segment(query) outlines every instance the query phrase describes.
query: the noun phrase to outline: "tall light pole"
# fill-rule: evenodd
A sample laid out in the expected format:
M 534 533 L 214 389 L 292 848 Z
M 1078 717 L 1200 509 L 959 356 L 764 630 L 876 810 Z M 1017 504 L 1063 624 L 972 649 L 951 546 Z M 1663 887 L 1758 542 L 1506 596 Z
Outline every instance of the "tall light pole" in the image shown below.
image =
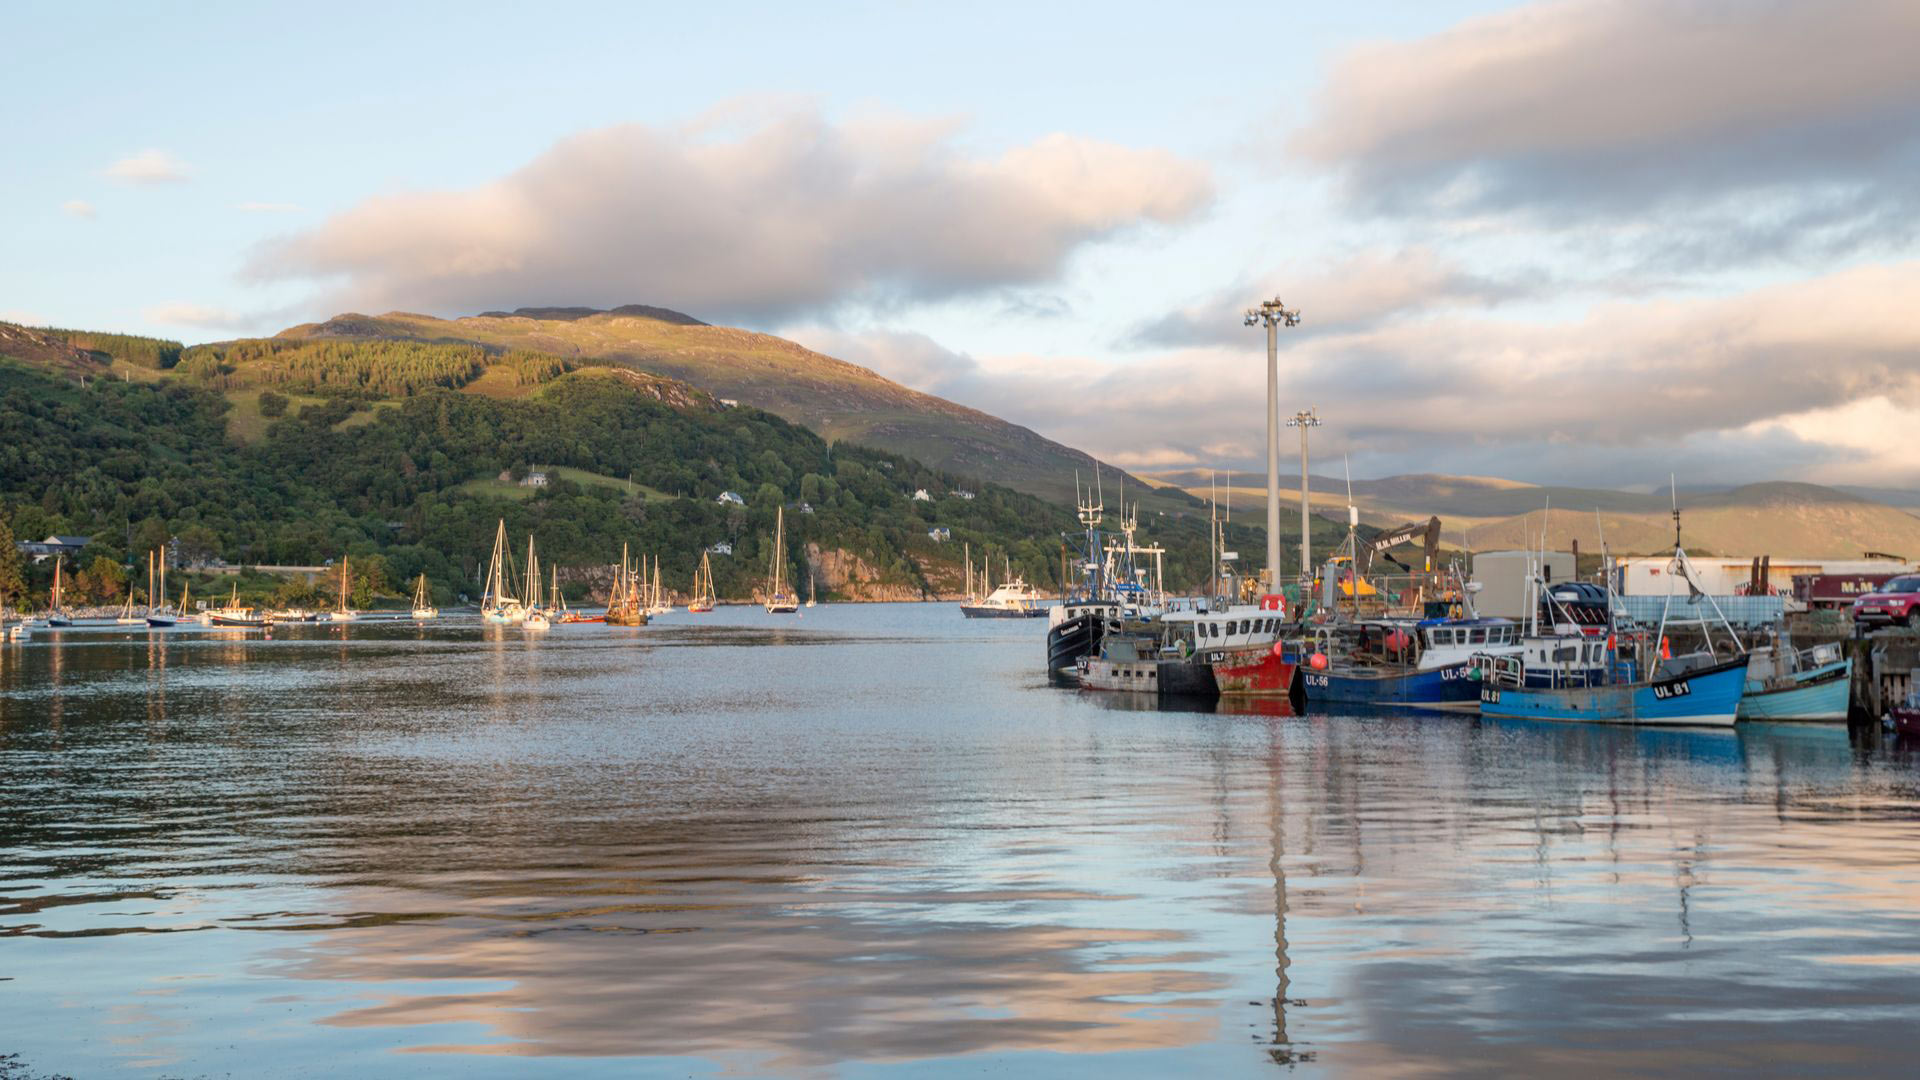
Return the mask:
M 1312 581 L 1310 546 L 1310 500 L 1308 458 L 1308 432 L 1311 427 L 1320 426 L 1321 422 L 1312 408 L 1298 413 L 1287 422 L 1288 426 L 1299 428 L 1301 447 L 1300 455 L 1301 473 L 1301 538 L 1300 567 L 1303 580 Z
M 1246 311 L 1244 321 L 1247 326 L 1264 325 L 1267 333 L 1267 561 L 1269 590 L 1279 589 L 1279 470 L 1278 461 L 1279 423 L 1277 352 L 1277 329 L 1282 326 L 1291 327 L 1299 325 L 1299 311 L 1286 309 L 1280 298 L 1276 297 Z

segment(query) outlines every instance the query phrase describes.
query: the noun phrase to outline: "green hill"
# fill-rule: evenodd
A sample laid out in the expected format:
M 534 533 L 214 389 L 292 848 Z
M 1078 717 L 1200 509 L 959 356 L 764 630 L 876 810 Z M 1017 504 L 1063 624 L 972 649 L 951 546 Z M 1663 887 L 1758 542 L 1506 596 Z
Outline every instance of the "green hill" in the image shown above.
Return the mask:
M 542 352 L 581 361 L 613 362 L 683 380 L 721 397 L 779 415 L 815 430 L 831 441 L 853 441 L 913 457 L 941 470 L 969 479 L 984 479 L 1070 505 L 1075 474 L 1092 475 L 1090 456 L 991 415 L 901 386 L 865 368 L 812 351 L 776 336 L 707 324 L 684 314 L 638 304 L 606 311 L 583 308 L 527 308 L 448 320 L 398 311 L 375 317 L 350 313 L 284 330 L 278 338 L 309 341 L 382 339 Z M 1146 512 L 1193 510 L 1196 504 L 1176 493 L 1155 493 L 1143 485 L 1128 485 L 1139 492 Z

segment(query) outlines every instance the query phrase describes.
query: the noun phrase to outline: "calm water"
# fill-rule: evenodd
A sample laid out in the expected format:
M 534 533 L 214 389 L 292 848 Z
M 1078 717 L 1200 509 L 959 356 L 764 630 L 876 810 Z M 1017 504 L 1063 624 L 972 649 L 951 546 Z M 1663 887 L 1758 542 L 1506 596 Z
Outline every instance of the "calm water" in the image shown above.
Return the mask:
M 1043 685 L 1040 623 L 964 621 L 947 606 L 830 607 L 777 621 L 755 609 L 671 618 L 639 631 L 558 626 L 543 639 L 471 626 L 317 628 L 268 640 L 207 630 L 71 632 L 0 651 L 0 1049 L 39 1072 L 94 1076 L 464 1076 L 1141 1074 L 1597 1072 L 1912 1073 L 1920 992 L 1920 757 L 1869 733 L 1782 725 L 1722 733 L 1669 733 L 1404 716 L 1305 716 L 1149 711 Z

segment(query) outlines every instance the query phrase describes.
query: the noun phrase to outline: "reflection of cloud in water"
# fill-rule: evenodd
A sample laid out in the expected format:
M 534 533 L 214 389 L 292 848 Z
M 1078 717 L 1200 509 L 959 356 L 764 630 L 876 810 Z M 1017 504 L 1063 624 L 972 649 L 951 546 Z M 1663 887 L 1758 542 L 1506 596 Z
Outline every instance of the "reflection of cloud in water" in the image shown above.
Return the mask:
M 731 884 L 716 894 L 710 882 L 700 903 L 679 904 L 625 879 L 585 877 L 562 883 L 541 879 L 538 899 L 380 892 L 359 897 L 361 910 L 413 907 L 477 913 L 415 923 L 336 930 L 309 944 L 278 951 L 271 974 L 365 985 L 450 980 L 463 984 L 459 992 L 393 993 L 330 1018 L 338 1026 L 485 1025 L 490 1037 L 472 1045 L 416 1045 L 412 1050 L 581 1056 L 676 1055 L 764 1057 L 769 1068 L 815 1067 L 847 1060 L 896 1061 L 990 1050 L 1125 1050 L 1182 1046 L 1215 1038 L 1223 979 L 1191 966 L 1214 958 L 1170 951 L 1183 935 L 1171 930 L 1120 930 L 940 916 L 928 909 L 951 905 L 989 911 L 1026 903 L 1093 899 L 1070 894 L 1013 892 L 862 895 Z M 502 989 L 470 991 L 472 982 L 507 980 Z

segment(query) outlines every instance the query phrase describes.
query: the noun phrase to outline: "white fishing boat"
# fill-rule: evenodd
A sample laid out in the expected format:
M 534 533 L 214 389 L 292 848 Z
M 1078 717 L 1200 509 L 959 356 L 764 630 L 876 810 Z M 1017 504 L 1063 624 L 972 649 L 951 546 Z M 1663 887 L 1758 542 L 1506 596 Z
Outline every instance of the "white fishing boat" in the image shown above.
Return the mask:
M 784 507 L 777 509 L 776 535 L 770 558 L 770 572 L 764 604 L 765 610 L 770 613 L 796 613 L 799 609 L 799 600 L 790 590 L 785 580 Z
M 437 607 L 433 606 L 429 597 L 426 577 L 423 572 L 418 579 L 411 612 L 411 617 L 417 621 L 436 620 L 439 614 Z
M 499 524 L 486 581 L 483 587 L 481 610 L 483 621 L 496 624 L 517 624 L 526 618 L 526 607 L 512 594 L 511 577 L 512 567 L 503 518 Z

